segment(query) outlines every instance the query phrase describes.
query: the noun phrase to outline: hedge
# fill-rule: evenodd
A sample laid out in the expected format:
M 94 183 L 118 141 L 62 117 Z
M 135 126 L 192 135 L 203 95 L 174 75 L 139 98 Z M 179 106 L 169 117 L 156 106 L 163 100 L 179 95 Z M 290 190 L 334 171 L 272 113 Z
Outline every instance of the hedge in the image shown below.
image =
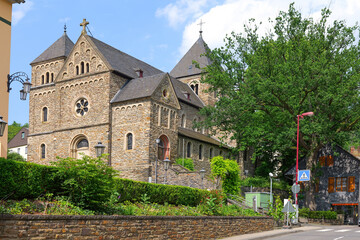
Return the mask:
M 199 204 L 203 196 L 207 195 L 208 191 L 183 186 L 163 185 L 150 183 L 117 178 L 115 185 L 116 190 L 120 195 L 120 201 L 122 202 L 126 201 L 137 202 L 141 201 L 141 197 L 145 194 L 149 198 L 149 202 L 162 204 L 167 203 L 177 205 L 184 205 L 195 206 Z
M 311 211 L 307 208 L 301 208 L 303 209 L 299 209 L 299 216 L 301 217 L 305 217 L 313 219 L 337 219 L 337 213 L 333 211 Z
M 33 163 L 16 161 L 0 158 L 0 199 L 24 199 L 22 198 L 34 199 L 46 193 L 52 193 L 55 195 L 60 195 L 62 191 L 61 187 L 62 179 L 53 179 L 54 173 L 57 169 L 57 167 L 41 165 Z M 162 204 L 167 203 L 177 205 L 184 205 L 195 206 L 199 204 L 203 196 L 208 196 L 208 191 L 183 186 L 163 185 L 117 178 L 116 178 L 114 190 L 120 194 L 120 201 L 122 202 L 126 201 L 139 202 L 144 194 L 148 197 L 150 202 Z
M 56 171 L 56 168 L 49 166 L 40 165 L 32 163 L 27 162 L 17 161 L 0 158 L 0 199 L 11 199 L 36 198 L 47 192 L 56 192 L 60 191 L 60 180 L 52 179 L 53 172 Z

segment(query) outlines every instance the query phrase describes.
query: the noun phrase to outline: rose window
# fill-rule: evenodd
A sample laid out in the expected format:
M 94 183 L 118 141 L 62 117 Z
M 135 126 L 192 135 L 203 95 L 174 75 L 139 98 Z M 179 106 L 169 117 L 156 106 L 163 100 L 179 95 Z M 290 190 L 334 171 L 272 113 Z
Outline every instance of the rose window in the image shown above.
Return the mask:
M 75 106 L 76 114 L 80 116 L 83 116 L 88 112 L 89 108 L 89 104 L 87 100 L 88 99 L 83 98 L 81 99 L 80 99 L 76 102 Z

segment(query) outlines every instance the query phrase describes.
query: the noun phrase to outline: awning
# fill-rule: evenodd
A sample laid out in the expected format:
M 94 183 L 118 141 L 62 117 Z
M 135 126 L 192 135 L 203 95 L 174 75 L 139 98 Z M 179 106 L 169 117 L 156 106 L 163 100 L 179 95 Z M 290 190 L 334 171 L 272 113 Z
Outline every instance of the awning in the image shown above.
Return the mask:
M 357 203 L 334 203 L 330 205 L 334 206 L 356 206 L 359 204 Z

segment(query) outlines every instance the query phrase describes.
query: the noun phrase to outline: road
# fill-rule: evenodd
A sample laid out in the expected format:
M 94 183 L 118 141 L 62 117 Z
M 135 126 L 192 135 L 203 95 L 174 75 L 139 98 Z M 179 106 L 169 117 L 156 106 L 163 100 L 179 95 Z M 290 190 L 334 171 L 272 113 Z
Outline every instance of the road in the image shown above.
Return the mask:
M 320 229 L 303 232 L 274 237 L 270 238 L 265 238 L 267 239 L 278 240 L 359 240 L 360 238 L 360 227 L 356 226 L 347 226 L 341 225 L 343 226 L 324 226 Z

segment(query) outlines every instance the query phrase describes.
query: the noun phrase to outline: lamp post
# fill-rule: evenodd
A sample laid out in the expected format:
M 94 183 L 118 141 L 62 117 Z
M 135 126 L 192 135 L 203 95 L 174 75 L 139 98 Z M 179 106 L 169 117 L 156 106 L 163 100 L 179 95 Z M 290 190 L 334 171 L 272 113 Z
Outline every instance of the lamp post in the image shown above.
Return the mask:
M 7 86 L 7 90 L 9 93 L 11 89 L 10 86 L 13 81 L 17 81 L 23 84 L 23 88 L 24 89 L 20 90 L 20 99 L 22 100 L 26 100 L 26 97 L 30 90 L 32 84 L 30 83 L 29 78 L 27 74 L 23 72 L 17 72 L 11 75 L 8 74 L 7 79 L 8 77 Z M 25 79 L 25 80 L 23 79 L 24 77 Z
M 201 187 L 203 190 L 204 187 L 203 182 L 205 175 L 206 170 L 203 168 L 200 170 L 201 183 Z
M 299 143 L 299 125 L 300 119 L 304 119 L 305 116 L 312 116 L 315 114 L 312 112 L 308 112 L 298 115 L 297 116 L 297 140 L 296 157 L 296 185 L 298 185 L 298 167 Z M 298 218 L 298 195 L 297 192 L 295 196 L 296 212 L 296 222 Z
M 167 157 L 164 161 L 164 167 L 165 173 L 164 184 L 167 184 L 167 171 L 169 168 L 170 161 Z
M 272 177 L 275 176 L 271 173 L 269 173 L 270 181 L 270 202 L 271 206 L 273 202 L 272 191 Z
M 98 142 L 98 144 L 94 146 L 96 152 L 96 156 L 99 157 L 104 153 L 105 147 L 101 142 Z
M 0 137 L 2 137 L 4 133 L 7 122 L 6 122 L 3 120 L 1 119 L 4 117 L 0 116 Z
M 157 183 L 157 171 L 158 159 L 159 149 L 159 145 L 161 141 L 158 137 L 156 140 L 157 148 L 157 150 L 155 158 L 155 183 Z

